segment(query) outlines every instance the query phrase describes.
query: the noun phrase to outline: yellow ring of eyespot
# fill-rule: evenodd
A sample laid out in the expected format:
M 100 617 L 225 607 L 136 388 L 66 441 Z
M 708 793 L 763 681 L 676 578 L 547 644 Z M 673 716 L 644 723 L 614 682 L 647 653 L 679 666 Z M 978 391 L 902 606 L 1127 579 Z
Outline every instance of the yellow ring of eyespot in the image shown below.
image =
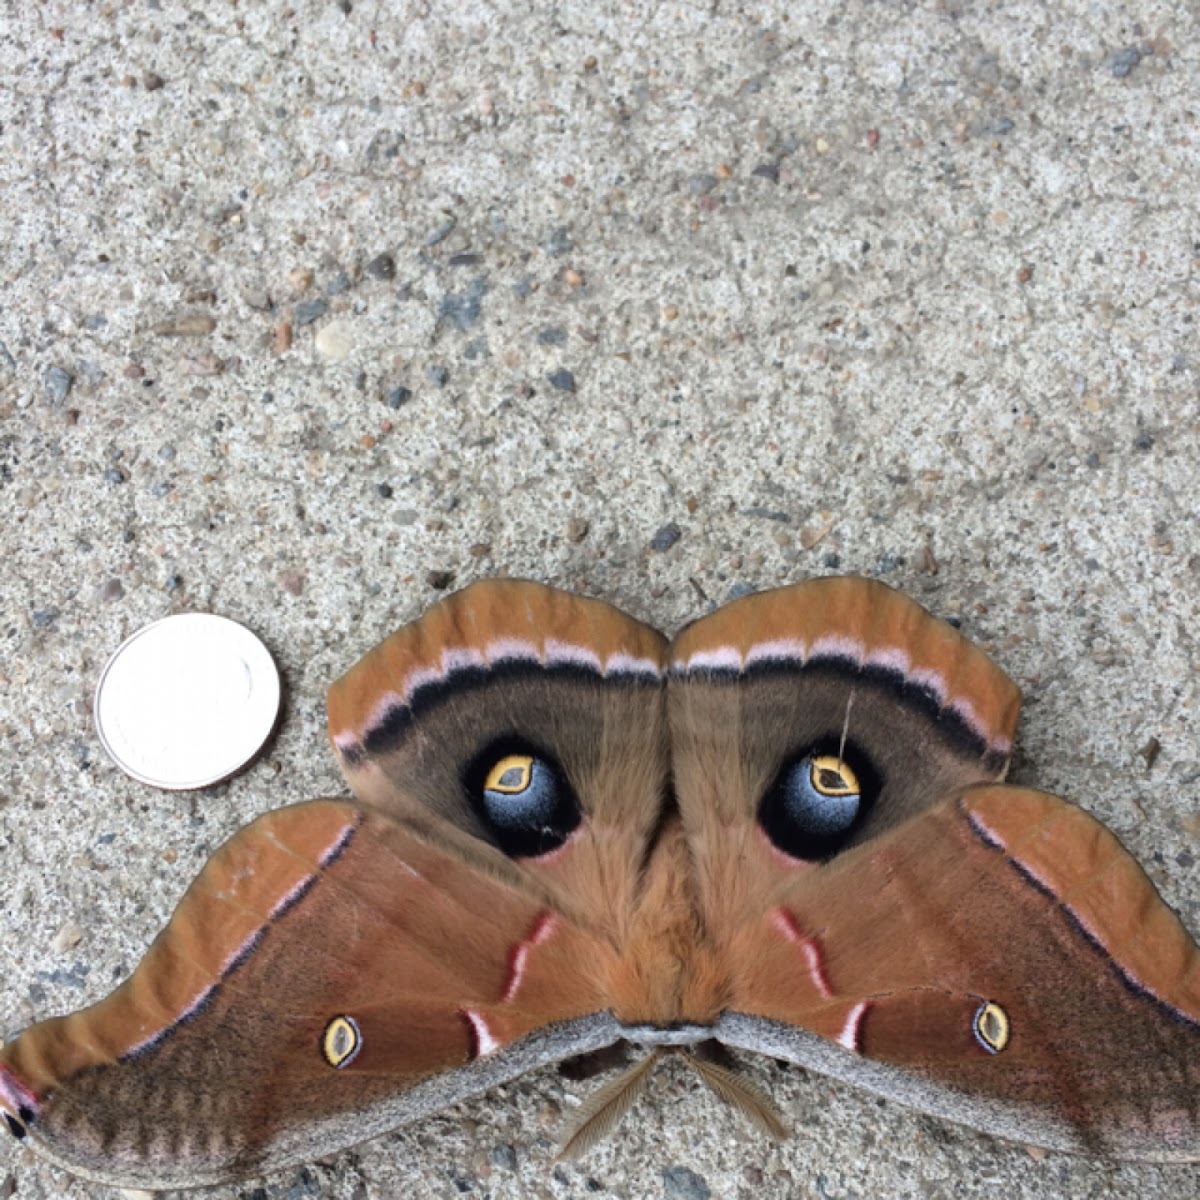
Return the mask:
M 328 1064 L 338 1069 L 345 1066 L 356 1056 L 362 1044 L 361 1032 L 353 1019 L 346 1016 L 338 1016 L 329 1021 L 322 1038 L 322 1052 Z
M 484 789 L 508 795 L 518 794 L 525 791 L 532 781 L 534 760 L 532 756 L 524 754 L 512 754 L 501 758 L 489 771 L 484 784 Z M 505 783 L 504 778 L 511 771 L 518 771 L 518 781 L 514 783 Z
M 812 785 L 819 794 L 831 796 L 842 796 L 859 795 L 862 789 L 856 775 L 844 760 L 835 755 L 820 755 L 812 757 L 810 776 Z
M 1011 1029 L 1008 1015 L 1000 1005 L 989 1000 L 980 1006 L 974 1017 L 974 1031 L 977 1037 L 990 1052 L 997 1053 L 1003 1051 L 1009 1042 Z

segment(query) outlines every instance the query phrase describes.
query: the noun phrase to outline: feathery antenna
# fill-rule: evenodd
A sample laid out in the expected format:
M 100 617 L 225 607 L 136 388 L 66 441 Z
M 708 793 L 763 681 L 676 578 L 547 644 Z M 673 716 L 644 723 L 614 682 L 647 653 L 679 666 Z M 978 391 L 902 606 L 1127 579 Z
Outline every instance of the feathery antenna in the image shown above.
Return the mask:
M 683 1054 L 684 1060 L 719 1098 L 746 1117 L 751 1123 L 774 1140 L 781 1140 L 787 1136 L 787 1129 L 771 1101 L 760 1089 L 730 1070 L 692 1054 Z
M 561 1145 L 556 1156 L 559 1160 L 580 1158 L 611 1134 L 621 1120 L 645 1091 L 651 1071 L 664 1052 L 660 1047 L 625 1071 L 613 1081 L 596 1091 L 583 1105 L 573 1129 Z

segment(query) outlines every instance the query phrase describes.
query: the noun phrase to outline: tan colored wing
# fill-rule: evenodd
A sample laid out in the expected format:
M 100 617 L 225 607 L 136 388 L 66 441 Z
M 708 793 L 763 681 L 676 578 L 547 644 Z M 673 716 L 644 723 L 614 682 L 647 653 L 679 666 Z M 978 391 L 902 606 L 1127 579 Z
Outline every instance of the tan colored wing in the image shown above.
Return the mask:
M 435 606 L 377 646 L 329 689 L 329 733 L 344 776 L 358 798 L 381 810 L 402 816 L 471 858 L 482 843 L 501 849 L 552 894 L 558 908 L 600 930 L 615 943 L 624 940 L 649 843 L 662 815 L 669 765 L 664 696 L 665 638 L 609 605 L 526 581 L 490 580 L 472 585 Z M 514 751 L 546 761 L 561 786 L 562 805 L 503 829 L 479 802 L 480 784 L 489 766 Z
M 762 913 L 779 883 L 831 856 L 897 826 L 965 785 L 1001 779 L 1007 768 L 1019 707 L 1019 690 L 980 650 L 907 597 L 873 580 L 832 577 L 743 598 L 686 627 L 671 644 L 668 697 L 674 779 L 678 802 L 695 857 L 703 918 L 710 935 L 721 945 L 750 913 Z M 839 756 L 858 776 L 862 799 L 848 826 L 805 839 L 802 823 L 789 820 L 789 791 L 805 761 Z
M 621 947 L 638 946 L 655 962 L 659 951 L 637 914 L 653 834 L 662 821 L 667 773 L 663 637 L 606 605 L 530 584 L 496 580 L 451 597 L 383 643 L 330 689 L 330 731 L 342 767 L 363 805 L 318 802 L 271 813 L 237 835 L 210 862 L 129 982 L 94 1008 L 31 1028 L 0 1055 L 0 1103 L 12 1131 L 72 1170 L 103 1181 L 145 1186 L 189 1186 L 239 1179 L 350 1145 L 536 1065 L 616 1040 L 614 993 L 642 1017 L 671 1020 L 673 971 L 631 969 Z
M 236 1180 L 343 1148 L 544 1062 L 617 1038 L 610 1021 L 562 1025 L 604 1010 L 607 948 L 554 911 L 501 854 L 483 870 L 415 834 L 391 818 L 338 802 L 313 802 L 272 812 L 241 831 L 213 856 L 128 982 L 91 1009 L 36 1025 L 0 1051 L 0 1105 L 13 1131 L 66 1168 L 99 1181 L 130 1186 L 187 1187 Z
M 694 858 L 704 927 L 729 975 L 718 1036 L 730 1043 L 806 1063 L 937 1114 L 1036 1144 L 1140 1158 L 1191 1159 L 1200 1154 L 1200 951 L 1136 864 L 1105 828 L 1063 800 L 1019 789 L 982 785 L 1003 775 L 1016 717 L 1018 693 L 1010 681 L 966 640 L 890 589 L 862 580 L 829 580 L 748 598 L 688 628 L 673 645 L 669 702 L 679 802 Z
M 728 946 L 733 982 L 730 1010 L 817 1032 L 848 1050 L 834 1072 L 856 1080 L 856 1056 L 910 1069 L 863 1082 L 889 1095 L 990 1132 L 1036 1144 L 1108 1156 L 1176 1161 L 1200 1159 L 1200 949 L 1144 873 L 1106 828 L 1072 804 L 1043 793 L 1008 787 L 979 787 L 965 792 L 778 888 L 775 904 L 745 925 Z

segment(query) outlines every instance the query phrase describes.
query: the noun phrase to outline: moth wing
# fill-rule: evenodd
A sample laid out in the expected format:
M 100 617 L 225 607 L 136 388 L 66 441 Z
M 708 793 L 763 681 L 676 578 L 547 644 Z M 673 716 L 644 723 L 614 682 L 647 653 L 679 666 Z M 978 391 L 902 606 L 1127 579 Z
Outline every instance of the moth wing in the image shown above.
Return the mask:
M 505 857 L 471 865 L 392 818 L 346 803 L 319 801 L 273 811 L 240 831 L 213 856 L 131 977 L 109 997 L 81 1012 L 37 1024 L 0 1050 L 0 1106 L 12 1131 L 65 1168 L 101 1183 L 137 1187 L 198 1187 L 245 1178 L 343 1149 L 550 1061 L 612 1043 L 620 1034 L 603 1009 L 603 961 L 610 950 L 556 912 Z
M 501 579 L 481 581 L 447 598 L 379 644 L 330 687 L 328 700 L 329 732 L 339 764 L 350 787 L 364 803 L 401 817 L 470 858 L 484 844 L 504 853 L 553 897 L 558 908 L 617 943 L 626 937 L 648 848 L 662 818 L 670 763 L 665 704 L 666 638 L 608 604 L 531 582 Z M 536 809 L 527 825 L 500 826 L 479 799 L 486 771 L 514 751 L 546 764 L 565 803 L 548 813 Z
M 606 605 L 533 584 L 493 580 L 450 597 L 382 643 L 330 689 L 330 731 L 339 762 L 362 805 L 316 802 L 272 812 L 236 835 L 208 864 L 132 978 L 110 998 L 79 1014 L 34 1026 L 1 1052 L 0 1100 L 12 1130 L 73 1171 L 107 1182 L 159 1187 L 236 1180 L 350 1145 L 544 1062 L 612 1043 L 620 1031 L 607 1012 L 642 887 L 641 870 L 662 814 L 668 768 L 662 635 Z
M 1001 786 L 973 788 L 780 887 L 769 911 L 747 922 L 728 948 L 735 993 L 717 1034 L 723 1041 L 812 1066 L 929 1112 L 1017 1141 L 1100 1156 L 1163 1161 L 1200 1159 L 1200 949 L 1138 865 L 1106 828 L 1074 805 L 1045 793 Z
M 1052 796 L 992 785 L 1006 769 L 1020 699 L 1015 685 L 975 647 L 900 594 L 870 580 L 819 580 L 736 602 L 687 628 L 673 644 L 669 707 L 679 803 L 695 862 L 703 923 L 730 975 L 721 1039 L 826 1070 L 931 1112 L 1009 1137 L 1047 1146 L 1165 1160 L 1196 1158 L 1200 1079 L 1200 970 L 1196 945 L 1116 838 L 1082 811 Z

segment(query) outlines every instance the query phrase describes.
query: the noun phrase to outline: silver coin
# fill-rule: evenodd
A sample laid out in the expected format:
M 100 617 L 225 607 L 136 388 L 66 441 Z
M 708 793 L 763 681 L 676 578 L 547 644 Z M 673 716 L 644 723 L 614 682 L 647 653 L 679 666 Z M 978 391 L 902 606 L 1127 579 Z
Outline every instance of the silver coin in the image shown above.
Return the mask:
M 255 635 L 237 622 L 212 614 L 190 613 L 166 617 L 134 633 L 114 652 L 103 669 L 95 694 L 94 719 L 103 746 L 120 768 L 134 778 L 167 791 L 202 788 L 230 776 L 256 756 L 274 726 L 280 703 L 280 678 L 269 651 Z

